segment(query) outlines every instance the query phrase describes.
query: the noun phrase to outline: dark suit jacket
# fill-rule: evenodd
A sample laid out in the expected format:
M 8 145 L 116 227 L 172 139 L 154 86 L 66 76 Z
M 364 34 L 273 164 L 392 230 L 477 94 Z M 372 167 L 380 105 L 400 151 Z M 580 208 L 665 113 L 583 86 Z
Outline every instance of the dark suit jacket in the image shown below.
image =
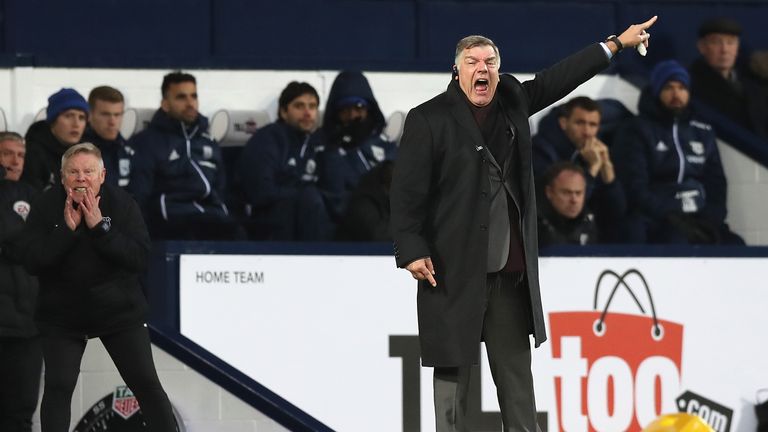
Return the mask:
M 402 267 L 419 258 L 431 256 L 438 285 L 434 289 L 425 280 L 418 283 L 418 311 L 422 361 L 425 366 L 456 366 L 476 364 L 486 300 L 486 269 L 490 202 L 488 192 L 490 186 L 488 166 L 484 153 L 476 148 L 485 144 L 459 86 L 451 83 L 446 92 L 411 110 L 407 117 L 391 188 L 391 221 L 397 266 Z M 594 44 L 541 72 L 532 80 L 521 83 L 511 75 L 502 75 L 497 91 L 502 100 L 506 118 L 516 126 L 520 168 L 508 172 L 505 182 L 518 182 L 522 195 L 519 200 L 521 233 L 526 259 L 526 285 L 529 291 L 532 332 L 538 345 L 546 340 L 544 320 L 539 290 L 537 258 L 537 220 L 531 156 L 531 141 L 528 117 L 563 97 L 608 65 L 608 59 L 599 44 Z

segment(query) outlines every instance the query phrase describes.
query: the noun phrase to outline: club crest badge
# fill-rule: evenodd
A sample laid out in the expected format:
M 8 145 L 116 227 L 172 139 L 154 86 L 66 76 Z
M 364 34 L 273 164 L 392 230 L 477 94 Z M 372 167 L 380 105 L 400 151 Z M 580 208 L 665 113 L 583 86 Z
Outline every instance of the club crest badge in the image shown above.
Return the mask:
M 704 146 L 702 142 L 696 141 L 690 141 L 690 146 L 692 150 L 696 155 L 700 155 L 704 154 Z
M 379 162 L 380 162 L 384 161 L 385 157 L 385 152 L 384 148 L 375 145 L 371 145 L 371 150 L 374 158 Z
M 21 200 L 13 203 L 13 211 L 19 215 L 25 222 L 30 211 L 30 204 L 25 201 Z
M 125 158 L 121 158 L 118 162 L 120 176 L 123 177 L 127 177 L 130 173 L 130 159 Z

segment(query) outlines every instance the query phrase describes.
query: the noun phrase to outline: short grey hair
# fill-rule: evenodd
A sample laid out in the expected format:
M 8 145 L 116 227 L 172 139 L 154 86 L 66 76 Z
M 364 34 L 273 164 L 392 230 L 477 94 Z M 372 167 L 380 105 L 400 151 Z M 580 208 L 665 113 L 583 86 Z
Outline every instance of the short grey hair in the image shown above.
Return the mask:
M 20 145 L 25 145 L 25 141 L 23 137 L 19 134 L 15 132 L 7 131 L 3 131 L 5 132 L 0 132 L 0 142 L 8 141 L 12 141 L 22 144 Z
M 494 50 L 497 60 L 498 67 L 500 67 L 501 61 L 499 49 L 491 39 L 481 35 L 471 35 L 463 38 L 456 45 L 454 64 L 458 66 L 462 52 L 467 49 L 470 49 L 479 46 L 491 46 Z
M 61 161 L 61 171 L 63 172 L 65 166 L 69 159 L 78 154 L 89 154 L 95 156 L 99 161 L 99 165 L 102 170 L 104 167 L 104 163 L 102 157 L 101 151 L 93 144 L 89 142 L 77 144 L 68 148 L 62 156 Z

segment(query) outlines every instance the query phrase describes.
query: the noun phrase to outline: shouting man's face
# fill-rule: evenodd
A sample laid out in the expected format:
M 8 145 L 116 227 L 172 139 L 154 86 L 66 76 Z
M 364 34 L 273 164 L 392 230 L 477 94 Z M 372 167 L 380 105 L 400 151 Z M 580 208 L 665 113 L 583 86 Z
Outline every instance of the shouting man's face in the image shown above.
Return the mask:
M 458 72 L 458 78 L 460 87 L 472 104 L 480 107 L 488 105 L 493 99 L 499 82 L 499 59 L 493 47 L 489 45 L 481 45 L 465 49 L 456 65 Z

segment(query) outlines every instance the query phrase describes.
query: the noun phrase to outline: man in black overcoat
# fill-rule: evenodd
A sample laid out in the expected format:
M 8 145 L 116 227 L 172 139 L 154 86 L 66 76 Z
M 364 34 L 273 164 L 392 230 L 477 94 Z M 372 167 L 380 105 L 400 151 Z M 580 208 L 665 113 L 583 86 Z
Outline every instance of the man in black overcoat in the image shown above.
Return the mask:
M 537 346 L 546 340 L 539 289 L 537 259 L 537 221 L 531 155 L 531 141 L 528 117 L 558 100 L 609 65 L 610 58 L 624 47 L 647 46 L 648 34 L 644 31 L 656 21 L 655 17 L 642 24 L 632 25 L 619 36 L 610 36 L 605 42 L 593 44 L 522 83 L 510 75 L 499 75 L 500 59 L 498 47 L 488 38 L 469 35 L 457 44 L 453 79 L 445 92 L 411 110 L 407 117 L 391 187 L 391 222 L 397 267 L 406 268 L 418 282 L 418 312 L 422 365 L 435 367 L 434 397 L 437 431 L 466 431 L 465 417 L 470 365 L 477 364 L 479 341 L 485 341 L 500 404 L 505 431 L 537 431 L 529 336 L 533 334 Z

